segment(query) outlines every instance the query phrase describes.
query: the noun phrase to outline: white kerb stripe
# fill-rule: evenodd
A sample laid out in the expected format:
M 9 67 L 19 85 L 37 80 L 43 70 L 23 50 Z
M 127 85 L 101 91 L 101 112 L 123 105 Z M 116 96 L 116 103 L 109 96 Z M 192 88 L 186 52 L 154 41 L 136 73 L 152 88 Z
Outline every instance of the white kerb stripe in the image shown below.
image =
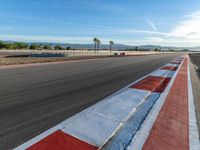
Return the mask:
M 175 64 L 169 63 L 164 66 L 178 67 L 179 65 L 180 64 Z
M 156 76 L 160 77 L 171 78 L 175 72 L 176 71 L 165 70 L 159 69 L 161 70 L 157 70 L 150 74 L 152 76 Z
M 118 94 L 113 97 L 111 97 L 105 101 L 101 105 L 97 105 L 91 109 L 92 108 L 86 109 L 88 110 L 82 113 L 81 113 L 73 118 L 73 117 L 68 120 L 65 121 L 63 125 L 65 129 L 62 129 L 62 131 L 78 138 L 89 143 L 97 146 L 101 146 L 110 136 L 115 130 L 118 126 L 129 114 L 134 108 L 136 109 L 140 103 L 149 93 L 149 91 L 140 90 L 134 89 L 128 89 Z

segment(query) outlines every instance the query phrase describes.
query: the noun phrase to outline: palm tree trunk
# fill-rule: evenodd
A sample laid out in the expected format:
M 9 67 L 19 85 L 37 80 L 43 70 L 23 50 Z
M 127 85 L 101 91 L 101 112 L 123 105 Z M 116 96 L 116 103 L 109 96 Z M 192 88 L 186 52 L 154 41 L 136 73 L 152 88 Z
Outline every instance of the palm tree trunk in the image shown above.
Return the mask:
M 112 50 L 112 46 L 110 44 L 110 54 Z
M 95 41 L 95 52 L 96 54 L 97 43 Z

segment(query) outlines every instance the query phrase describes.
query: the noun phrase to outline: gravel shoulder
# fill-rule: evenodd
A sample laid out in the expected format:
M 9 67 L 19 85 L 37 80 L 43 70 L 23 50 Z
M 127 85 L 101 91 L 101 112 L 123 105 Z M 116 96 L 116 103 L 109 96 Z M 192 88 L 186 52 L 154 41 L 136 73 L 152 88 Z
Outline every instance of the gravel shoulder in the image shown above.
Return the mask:
M 200 134 L 200 91 L 199 93 L 200 89 L 200 71 L 199 73 L 200 65 L 200 54 L 190 54 L 190 60 L 191 58 L 190 65 L 190 69 L 192 81 L 193 91 L 194 98 L 195 102 L 196 111 L 198 126 L 199 132 Z

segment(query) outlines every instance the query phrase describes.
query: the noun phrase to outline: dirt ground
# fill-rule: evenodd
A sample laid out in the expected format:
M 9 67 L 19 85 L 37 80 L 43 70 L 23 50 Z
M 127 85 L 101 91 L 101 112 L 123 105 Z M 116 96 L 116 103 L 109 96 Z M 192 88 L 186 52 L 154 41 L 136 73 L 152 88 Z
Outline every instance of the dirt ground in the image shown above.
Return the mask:
M 192 62 L 195 66 L 196 71 L 197 71 L 199 78 L 200 76 L 200 53 L 197 53 L 193 54 L 189 54 L 190 57 Z
M 99 58 L 112 57 L 114 56 L 90 56 L 74 57 L 68 57 L 70 58 L 64 57 L 52 57 L 54 58 L 47 57 L 49 58 L 45 57 L 39 58 L 28 57 L 24 57 L 8 58 L 3 57 L 5 56 L 0 56 L 0 66 L 9 65 L 25 64 L 36 63 L 54 62 L 66 61 L 75 60 L 79 60 L 90 59 Z
M 190 54 L 190 57 L 192 62 L 190 62 L 190 69 L 192 82 L 193 94 L 195 102 L 195 106 L 196 110 L 197 119 L 199 131 L 200 134 L 200 71 L 199 73 L 200 65 L 200 54 Z

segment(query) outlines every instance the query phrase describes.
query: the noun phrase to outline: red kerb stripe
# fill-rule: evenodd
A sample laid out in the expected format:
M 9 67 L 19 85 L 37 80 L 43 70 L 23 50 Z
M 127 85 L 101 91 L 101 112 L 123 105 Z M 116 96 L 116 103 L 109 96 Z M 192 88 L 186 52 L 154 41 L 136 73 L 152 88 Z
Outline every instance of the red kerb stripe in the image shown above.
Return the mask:
M 85 142 L 78 139 L 70 135 L 66 134 L 60 130 L 58 130 L 37 143 L 28 148 L 27 150 L 97 150 L 98 148 Z
M 165 70 L 176 71 L 178 67 L 170 66 L 165 66 L 159 69 Z
M 134 88 L 138 89 L 145 90 L 153 92 L 158 92 L 160 93 L 164 91 L 170 80 L 170 78 L 159 77 L 153 76 L 149 76 L 147 77 L 135 84 L 130 87 L 130 88 Z
M 188 74 L 187 59 L 186 59 L 181 67 L 180 71 L 179 71 L 170 91 L 161 110 L 157 119 L 154 124 L 150 133 L 144 145 L 143 146 L 143 150 L 188 150 L 189 148 L 189 129 L 188 108 Z

